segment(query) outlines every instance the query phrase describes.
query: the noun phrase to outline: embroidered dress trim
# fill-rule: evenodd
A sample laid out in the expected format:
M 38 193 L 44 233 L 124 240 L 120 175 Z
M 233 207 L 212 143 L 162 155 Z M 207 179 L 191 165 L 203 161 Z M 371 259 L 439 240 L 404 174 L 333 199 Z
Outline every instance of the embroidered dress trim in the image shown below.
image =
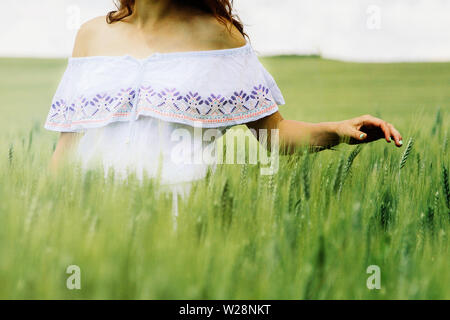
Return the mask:
M 219 94 L 212 94 L 204 98 L 197 93 L 189 92 L 183 95 L 175 89 L 164 89 L 160 91 L 156 91 L 150 87 L 141 87 L 138 94 L 137 111 L 137 116 L 144 115 L 197 126 L 210 127 L 233 124 L 239 124 L 247 119 L 269 115 L 277 110 L 277 106 L 268 88 L 260 84 L 248 92 L 234 92 L 232 96 L 226 97 Z M 69 128 L 74 129 L 81 128 L 85 125 L 92 127 L 101 126 L 117 120 L 130 120 L 134 106 L 130 103 L 135 99 L 136 91 L 130 88 L 121 90 L 113 96 L 106 93 L 98 94 L 92 97 L 79 96 L 74 102 L 67 103 L 64 99 L 56 100 L 52 105 L 48 119 L 45 125 L 46 129 L 60 129 Z
M 254 121 L 278 111 L 278 105 L 284 104 L 284 99 L 273 78 L 258 60 L 250 44 L 238 48 L 206 51 L 154 54 L 145 59 L 137 59 L 130 56 L 100 56 L 77 58 L 71 58 L 55 95 L 44 126 L 48 130 L 71 132 L 103 126 L 116 121 L 133 121 L 143 115 L 199 127 L 212 127 L 229 126 Z

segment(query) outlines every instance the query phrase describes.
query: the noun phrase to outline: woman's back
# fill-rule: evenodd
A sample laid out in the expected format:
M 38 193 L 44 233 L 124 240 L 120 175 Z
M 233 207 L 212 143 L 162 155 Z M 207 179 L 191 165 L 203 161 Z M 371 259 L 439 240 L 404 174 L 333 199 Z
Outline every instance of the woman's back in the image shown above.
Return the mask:
M 230 23 L 223 24 L 212 16 L 192 9 L 188 9 L 177 13 L 167 22 L 154 26 L 142 25 L 136 17 L 128 17 L 122 20 L 110 24 L 106 23 L 106 17 L 102 16 L 92 19 L 81 26 L 74 46 L 73 57 L 100 56 L 118 56 L 129 55 L 139 59 L 145 58 L 155 53 L 198 51 L 228 49 L 244 46 L 246 41 L 241 33 Z

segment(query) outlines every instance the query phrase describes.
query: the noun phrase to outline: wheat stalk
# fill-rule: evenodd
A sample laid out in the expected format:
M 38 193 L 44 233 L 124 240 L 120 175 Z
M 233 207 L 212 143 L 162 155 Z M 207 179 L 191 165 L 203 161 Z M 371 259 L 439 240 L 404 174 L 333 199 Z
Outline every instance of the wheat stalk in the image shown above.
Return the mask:
M 304 160 L 303 162 L 302 175 L 303 189 L 305 196 L 306 200 L 310 198 L 310 167 L 311 161 L 308 155 L 306 155 Z
M 441 111 L 440 107 L 439 107 L 436 114 L 435 121 L 432 128 L 432 135 L 435 135 L 438 130 L 440 130 L 440 129 L 442 122 L 442 118 Z
M 354 148 L 347 159 L 346 163 L 345 163 L 343 175 L 344 179 L 343 180 L 346 178 L 350 171 L 352 165 L 357 155 L 361 152 L 362 148 L 363 145 L 361 144 Z
M 291 175 L 290 178 L 288 198 L 288 208 L 290 212 L 294 209 L 294 205 L 295 205 L 298 193 L 297 173 L 295 170 Z
M 340 194 L 342 190 L 342 188 L 350 172 L 350 170 L 354 160 L 360 152 L 362 149 L 362 145 L 359 145 L 355 148 L 354 148 L 348 157 L 347 160 L 343 166 L 341 177 L 340 181 L 339 182 L 338 193 Z
M 248 185 L 248 166 L 249 165 L 245 164 L 241 166 L 240 181 L 240 186 L 242 190 L 246 190 Z
M 446 202 L 447 208 L 450 209 L 450 191 L 449 180 L 448 169 L 444 166 L 446 165 L 442 165 L 442 175 L 441 173 L 442 181 L 442 185 L 443 189 L 444 199 Z
M 9 148 L 8 155 L 9 164 L 11 165 L 13 160 L 13 155 L 14 151 L 13 144 L 11 144 Z
M 230 186 L 228 180 L 229 179 L 226 179 L 222 191 L 221 204 L 222 218 L 222 222 L 225 227 L 229 227 L 232 221 L 233 215 L 233 203 L 234 199 L 232 194 L 231 193 Z
M 412 148 L 414 143 L 414 139 L 412 138 L 410 138 L 408 142 L 405 150 L 401 158 L 399 165 L 399 169 L 402 169 L 405 165 L 408 158 L 412 150 Z
M 445 135 L 442 148 L 444 155 L 447 153 L 448 142 L 448 138 L 447 133 L 446 131 Z
M 334 182 L 333 187 L 334 192 L 338 192 L 341 182 L 343 168 L 344 166 L 344 160 L 342 156 L 339 161 L 338 165 L 336 169 L 335 178 Z

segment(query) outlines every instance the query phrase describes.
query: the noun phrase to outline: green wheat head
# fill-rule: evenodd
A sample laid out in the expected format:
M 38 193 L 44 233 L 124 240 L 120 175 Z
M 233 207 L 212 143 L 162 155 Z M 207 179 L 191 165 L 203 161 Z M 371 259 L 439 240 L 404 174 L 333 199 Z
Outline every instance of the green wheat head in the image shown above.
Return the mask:
M 409 156 L 412 150 L 414 142 L 414 139 L 412 138 L 410 138 L 408 142 L 405 150 L 402 156 L 399 164 L 399 168 L 400 170 L 404 167 Z

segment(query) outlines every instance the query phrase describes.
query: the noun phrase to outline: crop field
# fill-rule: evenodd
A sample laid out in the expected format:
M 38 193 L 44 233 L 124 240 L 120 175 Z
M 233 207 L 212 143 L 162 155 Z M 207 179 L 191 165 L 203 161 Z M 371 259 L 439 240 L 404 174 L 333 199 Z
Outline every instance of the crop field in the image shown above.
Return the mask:
M 52 96 L 65 68 L 66 60 L 28 59 L 0 59 L 0 288 L 0 299 L 433 299 L 450 299 L 449 245 L 450 217 L 449 164 L 450 63 L 365 64 L 337 62 L 314 57 L 263 57 L 262 62 L 273 75 L 284 95 L 287 104 L 279 108 L 285 118 L 314 122 L 341 120 L 369 113 L 393 123 L 403 135 L 404 146 L 399 149 L 383 140 L 360 146 L 341 145 L 334 149 L 311 154 L 299 149 L 295 155 L 281 156 L 278 174 L 262 176 L 258 165 L 219 165 L 215 173 L 194 184 L 190 196 L 179 201 L 177 229 L 173 229 L 172 198 L 158 191 L 157 183 L 148 178 L 141 183 L 132 175 L 125 181 L 117 179 L 111 171 L 106 179 L 99 169 L 83 174 L 77 165 L 67 165 L 56 178 L 49 173 L 48 164 L 59 134 L 42 129 Z M 69 290 L 66 285 L 69 265 L 79 266 L 81 273 L 81 290 Z M 368 289 L 368 266 L 379 266 L 382 288 Z

